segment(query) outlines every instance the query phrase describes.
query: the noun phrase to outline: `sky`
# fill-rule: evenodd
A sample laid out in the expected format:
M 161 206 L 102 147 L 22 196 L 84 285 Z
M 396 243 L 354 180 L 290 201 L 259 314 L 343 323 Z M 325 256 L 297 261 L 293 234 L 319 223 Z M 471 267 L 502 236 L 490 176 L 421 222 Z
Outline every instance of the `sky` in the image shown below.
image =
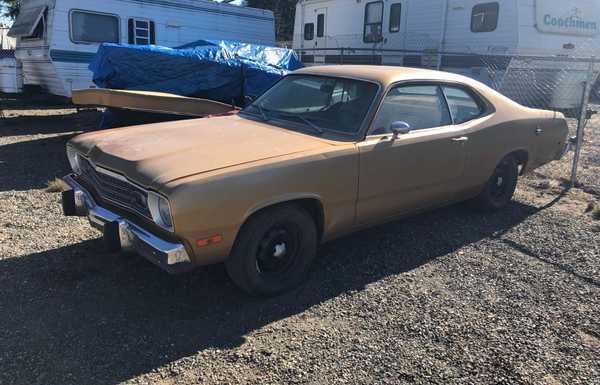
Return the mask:
M 2 16 L 1 15 L 2 14 L 4 13 L 4 7 L 0 5 L 0 20 L 0 25 L 8 25 L 12 22 L 8 20 L 10 19 L 5 18 Z

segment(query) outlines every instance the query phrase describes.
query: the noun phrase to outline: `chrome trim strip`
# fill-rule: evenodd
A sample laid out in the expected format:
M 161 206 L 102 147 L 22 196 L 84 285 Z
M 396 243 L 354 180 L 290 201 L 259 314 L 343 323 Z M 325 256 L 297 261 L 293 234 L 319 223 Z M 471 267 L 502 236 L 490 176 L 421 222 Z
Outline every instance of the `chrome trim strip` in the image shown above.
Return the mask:
M 190 256 L 182 243 L 172 243 L 158 237 L 139 226 L 96 203 L 90 193 L 75 180 L 72 174 L 62 179 L 74 191 L 76 211 L 78 216 L 87 216 L 92 226 L 102 231 L 108 223 L 118 223 L 121 246 L 123 250 L 136 252 L 168 272 L 173 273 L 189 271 L 193 268 Z

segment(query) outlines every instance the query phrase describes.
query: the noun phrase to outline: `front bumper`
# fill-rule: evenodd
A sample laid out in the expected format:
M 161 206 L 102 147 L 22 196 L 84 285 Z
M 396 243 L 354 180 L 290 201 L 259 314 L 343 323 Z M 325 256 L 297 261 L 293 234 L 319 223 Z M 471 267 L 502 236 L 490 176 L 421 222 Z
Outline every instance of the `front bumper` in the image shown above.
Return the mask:
M 70 190 L 63 192 L 63 210 L 66 216 L 79 216 L 88 218 L 92 226 L 103 232 L 105 238 L 111 249 L 118 249 L 139 254 L 169 273 L 174 274 L 190 271 L 194 268 L 190 258 L 183 244 L 169 242 L 154 235 L 116 213 L 97 204 L 91 194 L 76 181 L 72 174 L 64 178 L 65 183 L 69 186 Z

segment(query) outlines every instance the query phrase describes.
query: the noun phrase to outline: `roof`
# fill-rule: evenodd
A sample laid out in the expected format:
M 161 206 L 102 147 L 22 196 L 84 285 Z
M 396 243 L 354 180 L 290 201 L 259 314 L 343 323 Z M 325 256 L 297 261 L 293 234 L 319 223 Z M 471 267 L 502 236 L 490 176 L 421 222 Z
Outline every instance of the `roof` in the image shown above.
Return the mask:
M 294 73 L 335 76 L 349 77 L 373 81 L 386 85 L 400 81 L 409 80 L 435 80 L 456 81 L 468 84 L 473 84 L 474 80 L 463 76 L 447 72 L 405 67 L 391 66 L 365 65 L 330 65 L 328 66 L 319 66 L 307 67 Z

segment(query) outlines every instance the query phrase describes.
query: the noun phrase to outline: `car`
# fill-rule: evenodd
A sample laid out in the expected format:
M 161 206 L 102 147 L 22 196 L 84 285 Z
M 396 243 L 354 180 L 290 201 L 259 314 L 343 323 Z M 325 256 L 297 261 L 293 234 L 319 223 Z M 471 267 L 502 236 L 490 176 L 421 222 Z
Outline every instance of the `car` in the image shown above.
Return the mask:
M 485 211 L 498 210 L 510 203 L 520 175 L 562 157 L 568 147 L 568 125 L 562 113 L 526 108 L 472 79 L 445 72 L 397 67 L 351 65 L 310 67 L 289 74 L 236 115 L 144 125 L 87 133 L 76 137 L 67 144 L 67 155 L 74 173 L 63 178 L 69 187 L 63 194 L 63 210 L 66 215 L 87 216 L 91 224 L 102 231 L 109 249 L 136 252 L 171 273 L 186 272 L 198 266 L 223 263 L 233 281 L 246 292 L 259 296 L 276 295 L 300 285 L 305 278 L 321 244 L 368 227 L 457 202 L 472 201 Z

